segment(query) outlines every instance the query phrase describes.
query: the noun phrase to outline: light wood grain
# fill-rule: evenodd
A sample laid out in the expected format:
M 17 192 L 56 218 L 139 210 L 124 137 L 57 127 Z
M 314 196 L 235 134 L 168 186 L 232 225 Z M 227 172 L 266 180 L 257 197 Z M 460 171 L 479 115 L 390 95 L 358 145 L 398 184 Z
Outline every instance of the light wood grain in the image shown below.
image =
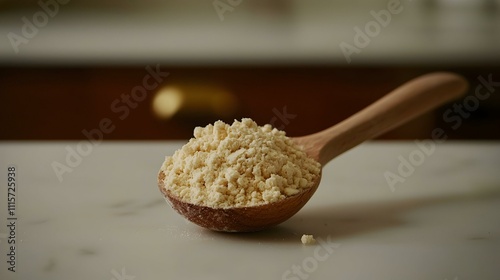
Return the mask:
M 382 98 L 359 112 L 338 124 L 320 132 L 293 139 L 305 149 L 309 156 L 316 159 L 323 165 L 344 152 L 367 140 L 374 138 L 422 114 L 462 95 L 468 87 L 467 81 L 459 75 L 446 72 L 438 72 L 425 75 L 412 80 L 397 88 Z

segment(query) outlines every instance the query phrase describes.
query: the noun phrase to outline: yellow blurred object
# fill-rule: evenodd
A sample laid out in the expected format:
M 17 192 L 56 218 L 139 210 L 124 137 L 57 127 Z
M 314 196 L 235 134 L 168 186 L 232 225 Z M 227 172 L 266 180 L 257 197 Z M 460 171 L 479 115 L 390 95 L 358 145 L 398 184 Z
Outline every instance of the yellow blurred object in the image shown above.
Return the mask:
M 235 96 L 223 88 L 218 86 L 208 85 L 168 85 L 158 91 L 153 99 L 152 104 L 153 111 L 159 119 L 166 120 L 175 116 L 191 118 L 211 116 L 221 118 L 230 117 L 237 112 L 238 102 Z

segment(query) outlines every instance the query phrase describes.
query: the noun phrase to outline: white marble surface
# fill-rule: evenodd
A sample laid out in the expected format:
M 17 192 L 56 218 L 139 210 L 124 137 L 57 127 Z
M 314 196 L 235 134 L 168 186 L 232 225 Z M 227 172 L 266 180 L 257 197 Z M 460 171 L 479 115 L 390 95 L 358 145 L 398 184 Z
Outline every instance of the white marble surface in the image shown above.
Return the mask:
M 324 177 L 319 189 L 311 201 L 294 218 L 271 230 L 250 234 L 224 234 L 207 231 L 185 221 L 166 204 L 156 187 L 156 173 L 165 155 L 180 147 L 182 142 L 106 142 L 94 147 L 88 156 L 59 182 L 51 166 L 53 161 L 65 162 L 66 147 L 77 148 L 77 142 L 34 142 L 14 143 L 4 142 L 0 144 L 0 238 L 0 279 L 130 279 L 347 279 L 429 279 L 433 280 L 456 279 L 500 279 L 500 142 L 455 142 L 449 141 L 438 145 L 433 153 L 404 182 L 395 186 L 392 192 L 382 174 L 387 171 L 397 172 L 399 154 L 406 157 L 417 148 L 413 142 L 371 142 L 358 147 L 336 159 L 324 168 Z M 6 256 L 8 252 L 6 218 L 7 167 L 12 164 L 17 167 L 16 234 L 17 245 L 15 274 L 7 270 Z M 326 249 L 320 245 L 304 246 L 299 242 L 302 233 L 310 233 L 332 245 Z M 294 264 L 301 272 L 292 272 Z

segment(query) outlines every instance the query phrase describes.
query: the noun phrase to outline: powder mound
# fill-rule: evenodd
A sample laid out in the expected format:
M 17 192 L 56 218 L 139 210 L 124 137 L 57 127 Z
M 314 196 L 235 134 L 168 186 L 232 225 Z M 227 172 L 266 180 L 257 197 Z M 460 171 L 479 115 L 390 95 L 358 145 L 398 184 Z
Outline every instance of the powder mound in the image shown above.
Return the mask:
M 258 126 L 254 121 L 248 118 L 243 118 L 240 122 L 236 120 L 230 125 L 218 121 L 205 127 L 195 127 L 194 132 L 194 137 L 172 156 L 167 156 L 160 170 L 166 175 L 162 186 L 172 195 L 184 202 L 215 208 L 244 207 L 254 206 L 276 202 L 290 196 L 297 194 L 303 190 L 312 187 L 319 176 L 321 168 L 320 164 L 306 155 L 284 132 L 271 127 L 271 125 Z

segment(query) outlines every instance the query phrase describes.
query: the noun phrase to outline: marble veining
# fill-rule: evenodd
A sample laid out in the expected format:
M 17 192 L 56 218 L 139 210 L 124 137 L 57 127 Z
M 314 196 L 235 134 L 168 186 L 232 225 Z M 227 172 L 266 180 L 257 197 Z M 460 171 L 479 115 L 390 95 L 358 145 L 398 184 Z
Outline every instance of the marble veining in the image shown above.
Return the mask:
M 156 185 L 156 173 L 166 154 L 172 154 L 183 142 L 133 142 L 125 143 L 105 142 L 95 147 L 90 155 L 60 182 L 51 169 L 50 162 L 64 158 L 66 145 L 75 145 L 71 142 L 0 143 L 0 184 L 6 184 L 6 166 L 14 163 L 18 169 L 17 269 L 15 273 L 7 270 L 8 234 L 5 226 L 0 227 L 0 279 L 112 279 L 116 280 L 169 279 L 303 279 L 291 270 L 295 266 L 310 279 L 455 279 L 498 279 L 500 272 L 500 225 L 498 218 L 500 208 L 500 142 L 457 142 L 449 141 L 436 147 L 436 151 L 403 182 L 391 190 L 383 175 L 385 171 L 397 169 L 399 155 L 406 155 L 416 147 L 413 142 L 369 142 L 350 151 L 326 166 L 320 187 L 309 203 L 295 216 L 281 225 L 264 232 L 240 234 L 215 233 L 198 227 L 183 219 L 166 203 Z M 303 247 L 299 239 L 303 233 L 312 234 L 324 243 Z M 6 222 L 6 198 L 0 195 L 0 225 Z

